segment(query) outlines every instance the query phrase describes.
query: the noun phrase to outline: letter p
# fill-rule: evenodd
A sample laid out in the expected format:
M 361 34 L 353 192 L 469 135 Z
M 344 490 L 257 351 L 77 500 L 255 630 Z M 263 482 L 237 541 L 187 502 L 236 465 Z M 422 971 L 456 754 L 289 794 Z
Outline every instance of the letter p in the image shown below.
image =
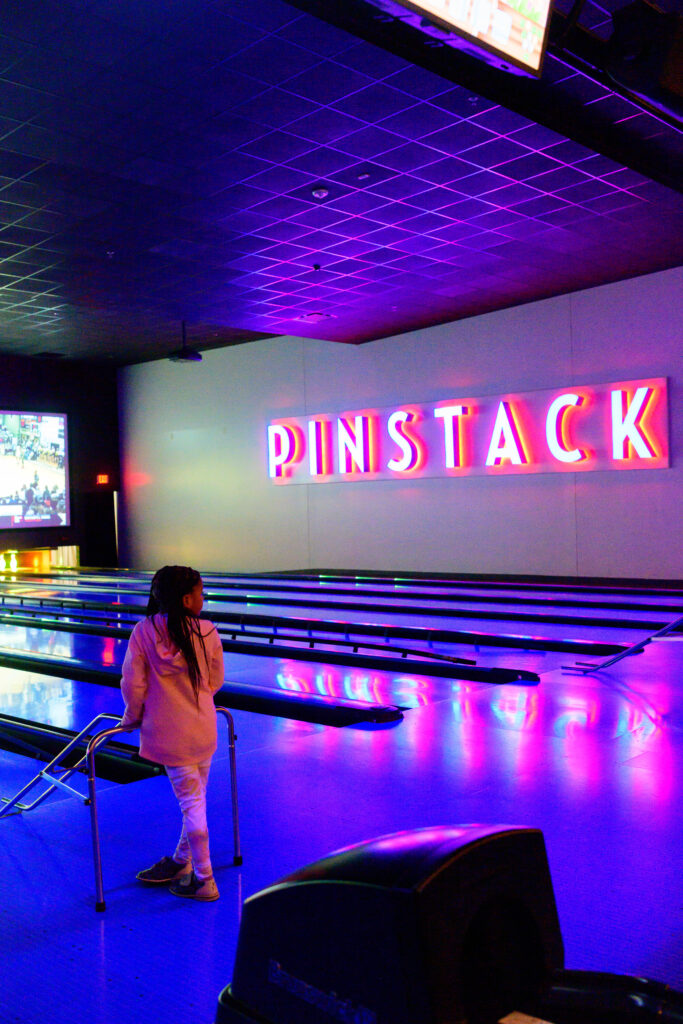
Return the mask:
M 268 461 L 269 477 L 276 479 L 281 479 L 289 475 L 296 464 L 301 460 L 303 453 L 303 436 L 301 431 L 297 426 L 285 424 L 270 424 L 267 429 L 268 441 Z

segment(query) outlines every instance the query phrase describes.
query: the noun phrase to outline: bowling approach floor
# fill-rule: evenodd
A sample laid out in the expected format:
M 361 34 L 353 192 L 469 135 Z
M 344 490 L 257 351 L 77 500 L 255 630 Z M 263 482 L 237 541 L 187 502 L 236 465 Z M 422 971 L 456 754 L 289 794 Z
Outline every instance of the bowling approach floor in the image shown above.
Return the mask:
M 565 945 L 566 966 L 641 975 L 683 988 L 683 649 L 680 631 L 607 669 L 584 676 L 561 668 L 577 660 L 570 654 L 527 652 L 541 681 L 536 685 L 505 685 L 373 671 L 374 691 L 407 707 L 402 721 L 390 727 L 332 727 L 235 711 L 243 866 L 233 868 L 227 737 L 222 725 L 208 793 L 212 851 L 221 900 L 203 906 L 136 885 L 135 872 L 173 849 L 179 817 L 167 780 L 159 777 L 125 786 L 101 780 L 97 790 L 107 911 L 96 913 L 88 808 L 65 795 L 54 796 L 31 813 L 0 819 L 1 945 L 3 951 L 2 1020 L 14 1024 L 93 1022 L 97 1024 L 210 1024 L 219 992 L 230 979 L 243 899 L 287 873 L 342 846 L 395 831 L 441 824 L 474 823 L 534 826 L 543 829 Z M 71 727 L 85 724 L 93 710 L 120 711 L 120 698 L 114 689 L 5 669 L 0 670 L 1 710 Z M 498 630 L 630 643 L 648 633 L 635 626 L 532 625 L 513 620 L 492 623 Z M 514 610 L 528 607 L 529 592 L 510 583 L 505 592 L 467 586 L 483 600 L 450 626 L 491 632 L 487 611 L 501 611 L 500 596 L 515 596 Z M 331 665 L 289 665 L 290 679 L 304 687 L 322 674 L 326 687 L 362 695 L 363 670 Z M 82 656 L 87 638 L 64 633 L 22 635 L 18 627 L 1 626 L 0 647 L 41 646 L 47 651 Z M 8 797 L 35 772 L 37 763 L 0 750 L 0 793 Z M 654 617 L 668 622 L 683 614 L 682 592 L 635 597 L 610 587 L 609 600 L 664 606 Z M 97 656 L 117 665 L 123 642 L 109 639 Z M 599 595 L 590 590 L 576 612 L 586 618 Z M 525 656 L 525 652 L 495 650 L 496 665 Z M 543 595 L 551 607 L 569 596 L 557 589 Z M 106 596 L 112 581 L 94 579 L 92 591 Z M 434 616 L 408 614 L 413 624 L 434 626 Z M 268 659 L 258 657 L 247 674 L 265 673 Z M 283 665 L 272 664 L 267 682 L 279 684 Z M 36 580 L 22 589 L 59 588 Z M 136 589 L 133 579 L 123 579 L 117 590 Z M 236 664 L 226 652 L 226 677 Z

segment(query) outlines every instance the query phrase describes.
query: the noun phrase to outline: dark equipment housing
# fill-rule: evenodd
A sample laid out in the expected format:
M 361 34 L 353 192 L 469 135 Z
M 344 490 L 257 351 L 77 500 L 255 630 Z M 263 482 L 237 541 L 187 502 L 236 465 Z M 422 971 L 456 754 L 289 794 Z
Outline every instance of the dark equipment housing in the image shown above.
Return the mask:
M 341 850 L 306 867 L 251 897 L 244 905 L 232 984 L 221 994 L 216 1021 L 220 1024 L 329 1024 L 334 1020 L 357 1024 L 483 1024 L 529 1004 L 563 962 L 563 947 L 542 832 L 535 829 L 469 825 L 423 829 L 390 835 Z
M 465 1024 L 494 1024 L 514 1010 L 557 1024 L 683 1024 L 683 995 L 657 981 L 614 974 L 563 969 L 563 947 L 542 832 L 530 828 L 468 825 L 403 831 L 349 847 L 311 864 L 248 899 L 244 906 L 232 983 L 220 995 L 215 1024 Z

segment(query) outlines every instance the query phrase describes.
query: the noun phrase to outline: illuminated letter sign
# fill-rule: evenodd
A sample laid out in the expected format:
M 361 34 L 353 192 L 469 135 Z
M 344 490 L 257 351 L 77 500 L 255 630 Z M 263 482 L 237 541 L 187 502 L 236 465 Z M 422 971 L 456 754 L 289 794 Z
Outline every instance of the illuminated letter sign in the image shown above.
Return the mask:
M 401 458 L 391 458 L 387 463 L 387 468 L 392 471 L 406 473 L 421 468 L 425 458 L 425 452 L 421 439 L 412 433 L 411 428 L 421 418 L 418 413 L 412 411 L 398 410 L 389 416 L 387 427 L 390 439 L 397 445 L 401 452 Z
M 582 461 L 586 456 L 586 452 L 579 449 L 570 447 L 566 430 L 569 411 L 584 404 L 583 397 L 575 393 L 567 393 L 559 396 L 550 404 L 546 419 L 546 438 L 549 450 L 552 456 L 560 462 L 571 463 Z
M 330 448 L 330 422 L 324 419 L 311 419 L 308 424 L 309 466 L 311 476 L 327 476 L 332 470 Z
M 269 477 L 274 478 L 282 478 L 288 475 L 296 464 L 301 459 L 302 451 L 301 429 L 296 425 L 288 424 L 275 424 L 268 427 L 268 455 Z
M 435 418 L 443 419 L 444 425 L 445 468 L 450 469 L 458 468 L 464 464 L 462 432 L 460 428 L 460 418 L 468 412 L 467 406 L 459 405 L 436 407 L 434 413 Z
M 343 474 L 351 473 L 355 470 L 362 474 L 370 469 L 369 452 L 368 422 L 366 416 L 356 415 L 353 421 L 353 426 L 346 418 L 338 418 L 337 424 L 339 472 Z
M 640 459 L 651 459 L 655 457 L 655 453 L 643 432 L 643 421 L 653 390 L 645 385 L 637 388 L 631 400 L 627 390 L 616 389 L 611 392 L 612 430 L 612 457 L 619 460 L 630 458 L 629 443 L 632 451 Z
M 433 404 L 301 416 L 272 421 L 267 427 L 265 456 L 270 478 L 275 484 L 328 482 L 489 474 L 583 472 L 596 470 L 659 469 L 669 465 L 668 439 L 667 379 L 659 378 L 522 393 L 479 397 L 453 395 Z
M 518 426 L 515 419 L 513 410 L 508 402 L 501 401 L 498 407 L 496 418 L 486 460 L 486 466 L 499 466 L 507 459 L 512 465 L 523 465 L 528 461 L 524 451 Z

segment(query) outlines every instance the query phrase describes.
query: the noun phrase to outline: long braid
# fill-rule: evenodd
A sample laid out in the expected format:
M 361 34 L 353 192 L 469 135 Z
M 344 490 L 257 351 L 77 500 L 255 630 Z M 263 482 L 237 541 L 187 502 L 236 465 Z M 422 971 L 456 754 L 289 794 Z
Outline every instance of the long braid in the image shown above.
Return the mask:
M 207 659 L 204 639 L 198 619 L 187 610 L 183 602 L 183 597 L 191 592 L 201 580 L 200 574 L 190 567 L 178 566 L 164 566 L 153 577 L 146 613 L 149 618 L 159 612 L 166 615 L 168 633 L 172 641 L 185 658 L 195 698 L 198 704 L 201 673 L 193 640 L 194 635 L 199 638 L 206 663 Z

